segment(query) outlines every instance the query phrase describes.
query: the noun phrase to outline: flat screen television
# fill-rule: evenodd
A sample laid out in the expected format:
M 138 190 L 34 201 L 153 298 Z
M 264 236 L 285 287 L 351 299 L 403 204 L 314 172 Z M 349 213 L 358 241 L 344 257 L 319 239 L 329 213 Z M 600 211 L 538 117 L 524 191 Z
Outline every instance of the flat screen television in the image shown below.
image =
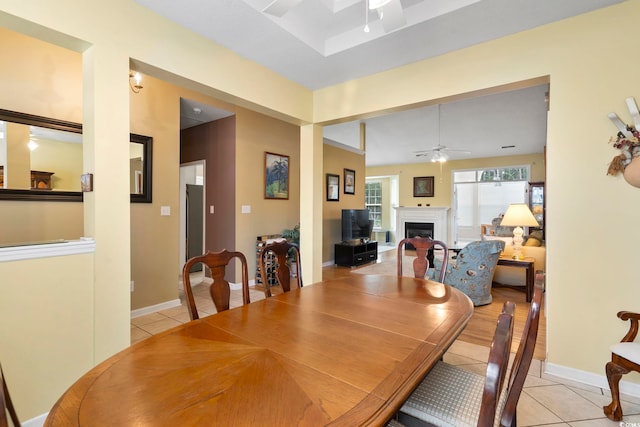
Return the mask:
M 370 239 L 373 226 L 373 220 L 369 220 L 369 209 L 342 209 L 342 240 L 345 242 L 363 239 Z

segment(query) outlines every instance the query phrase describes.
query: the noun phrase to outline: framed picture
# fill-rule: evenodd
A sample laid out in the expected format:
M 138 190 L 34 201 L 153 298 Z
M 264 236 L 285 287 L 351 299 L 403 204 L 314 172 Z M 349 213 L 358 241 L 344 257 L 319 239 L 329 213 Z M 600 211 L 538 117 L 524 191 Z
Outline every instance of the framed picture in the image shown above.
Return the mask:
M 347 169 L 345 167 L 344 172 L 344 193 L 347 194 L 351 194 L 351 195 L 355 194 L 355 170 Z
M 267 152 L 265 152 L 265 163 L 264 167 L 265 171 L 265 188 L 264 199 L 274 199 L 289 200 L 289 156 Z
M 339 183 L 340 179 L 339 175 L 331 174 L 326 174 L 326 195 L 327 193 L 326 200 L 329 201 L 339 201 Z
M 414 177 L 413 188 L 413 197 L 434 197 L 434 179 L 433 175 L 428 177 Z

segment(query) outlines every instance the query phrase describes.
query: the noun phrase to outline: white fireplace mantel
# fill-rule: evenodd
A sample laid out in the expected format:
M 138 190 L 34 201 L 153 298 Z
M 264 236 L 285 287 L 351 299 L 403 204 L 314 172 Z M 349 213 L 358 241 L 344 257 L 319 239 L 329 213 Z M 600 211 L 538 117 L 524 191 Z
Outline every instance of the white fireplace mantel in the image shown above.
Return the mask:
M 405 237 L 405 226 L 406 222 L 429 223 L 434 223 L 434 240 L 440 240 L 449 246 L 448 237 L 448 215 L 449 207 L 396 207 L 396 230 L 398 241 Z

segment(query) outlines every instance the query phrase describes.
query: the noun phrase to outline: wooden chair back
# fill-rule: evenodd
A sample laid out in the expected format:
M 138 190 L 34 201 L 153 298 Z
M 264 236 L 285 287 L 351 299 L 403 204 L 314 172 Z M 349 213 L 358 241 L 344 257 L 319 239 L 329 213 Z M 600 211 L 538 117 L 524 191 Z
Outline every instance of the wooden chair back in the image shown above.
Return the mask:
M 302 280 L 300 256 L 300 252 L 298 246 L 285 240 L 267 244 L 261 248 L 258 257 L 260 272 L 263 282 L 265 297 L 271 297 L 271 292 L 270 285 L 266 280 L 268 271 L 267 260 L 268 254 L 272 253 L 275 257 L 276 262 L 275 273 L 278 283 L 281 287 L 283 292 L 289 292 L 291 289 L 291 272 L 289 264 L 287 260 L 289 253 L 293 254 L 297 270 L 295 276 L 295 286 L 298 288 L 302 287 Z
M 191 267 L 198 263 L 202 263 L 210 269 L 211 275 L 213 282 L 209 287 L 209 292 L 218 312 L 229 309 L 230 301 L 230 287 L 229 283 L 225 278 L 226 268 L 230 261 L 235 258 L 240 259 L 242 270 L 242 288 L 243 304 L 250 304 L 248 277 L 248 270 L 246 258 L 241 252 L 233 252 L 223 249 L 222 251 L 216 252 L 207 251 L 204 255 L 194 257 L 188 260 L 183 268 L 182 276 L 184 291 L 188 305 L 189 313 L 192 320 L 199 318 L 191 285 L 190 278 L 190 273 Z
M 8 422 L 10 417 L 14 427 L 20 427 L 21 425 L 11 399 L 10 396 L 2 368 L 0 364 L 0 379 L 2 383 L 2 387 L 0 389 L 0 402 L 1 406 L 0 419 L 0 427 L 7 427 L 9 426 Z M 9 414 L 9 418 L 7 418 L 7 413 Z
M 617 317 L 624 321 L 629 321 L 629 328 L 627 332 L 620 342 L 611 347 L 611 361 L 607 362 L 605 366 L 605 371 L 610 389 L 611 395 L 611 403 L 603 408 L 604 414 L 612 421 L 623 421 L 623 413 L 620 398 L 620 388 L 619 384 L 623 375 L 633 371 L 640 372 L 640 357 L 633 350 L 629 351 L 629 344 L 633 344 L 640 330 L 640 313 L 625 310 L 617 312 Z
M 448 264 L 448 249 L 445 243 L 426 237 L 415 237 L 403 239 L 399 242 L 397 252 L 397 266 L 398 276 L 402 276 L 402 266 L 403 248 L 408 243 L 415 247 L 416 257 L 413 262 L 414 277 L 425 279 L 429 268 L 433 264 L 433 257 L 429 251 L 433 249 L 436 245 L 441 247 L 444 251 L 444 255 L 442 267 L 438 281 L 443 284 L 444 282 Z
M 482 397 L 482 403 L 480 409 L 477 427 L 489 427 L 494 425 L 495 417 L 498 410 L 498 405 L 506 376 L 508 368 L 511 346 L 513 335 L 515 304 L 507 300 L 503 306 L 503 311 L 499 316 L 490 351 L 486 371 L 485 382 Z
M 506 401 L 502 410 L 500 426 L 504 427 L 516 427 L 516 408 L 530 367 L 534 352 L 537 338 L 542 299 L 545 283 L 545 273 L 541 271 L 536 272 L 534 289 L 529 311 L 519 346 L 514 359 L 509 377 L 508 390 Z

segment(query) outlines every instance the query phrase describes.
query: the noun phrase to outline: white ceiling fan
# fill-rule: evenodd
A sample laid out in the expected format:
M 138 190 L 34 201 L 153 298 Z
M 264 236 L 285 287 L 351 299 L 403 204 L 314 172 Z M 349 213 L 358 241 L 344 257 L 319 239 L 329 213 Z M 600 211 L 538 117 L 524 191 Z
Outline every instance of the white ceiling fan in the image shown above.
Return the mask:
M 417 157 L 427 157 L 429 161 L 443 163 L 450 159 L 449 153 L 470 154 L 472 152 L 468 150 L 458 149 L 453 149 L 443 145 L 440 143 L 441 121 L 441 104 L 438 104 L 437 116 L 438 130 L 437 128 L 438 136 L 438 145 L 428 150 L 420 150 L 414 152 Z
M 383 28 L 386 33 L 393 31 L 406 25 L 406 20 L 403 7 L 400 0 L 365 0 L 367 4 L 368 9 L 377 11 L 379 17 Z M 305 0 L 274 0 L 261 10 L 263 12 L 278 17 L 285 15 L 288 11 L 302 3 Z
M 440 144 L 428 150 L 416 151 L 415 153 L 416 157 L 426 157 L 432 162 L 437 162 L 444 163 L 450 158 L 449 153 L 471 154 L 471 151 L 458 149 L 452 149 Z

